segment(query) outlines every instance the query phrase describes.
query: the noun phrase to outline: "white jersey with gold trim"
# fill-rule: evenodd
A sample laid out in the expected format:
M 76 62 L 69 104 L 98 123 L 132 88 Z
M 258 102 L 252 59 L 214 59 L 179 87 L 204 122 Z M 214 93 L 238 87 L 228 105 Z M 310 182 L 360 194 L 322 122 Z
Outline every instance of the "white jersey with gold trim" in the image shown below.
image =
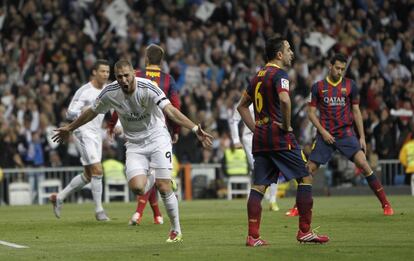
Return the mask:
M 75 93 L 68 108 L 66 116 L 68 120 L 74 120 L 79 117 L 82 112 L 91 107 L 94 102 L 100 93 L 101 93 L 102 89 L 98 89 L 93 86 L 91 82 L 88 83 L 79 88 Z M 98 115 L 96 118 L 80 127 L 74 132 L 84 132 L 92 134 L 101 133 L 103 118 L 104 120 L 104 115 Z
M 117 80 L 105 87 L 94 103 L 92 109 L 97 113 L 106 113 L 109 109 L 113 108 L 117 113 L 123 129 L 126 138 L 128 142 L 137 143 L 143 143 L 147 138 L 159 136 L 166 136 L 170 139 L 162 110 L 170 102 L 166 97 L 162 90 L 157 87 L 153 82 L 147 79 L 136 77 L 136 87 L 133 93 L 129 95 L 124 93 Z

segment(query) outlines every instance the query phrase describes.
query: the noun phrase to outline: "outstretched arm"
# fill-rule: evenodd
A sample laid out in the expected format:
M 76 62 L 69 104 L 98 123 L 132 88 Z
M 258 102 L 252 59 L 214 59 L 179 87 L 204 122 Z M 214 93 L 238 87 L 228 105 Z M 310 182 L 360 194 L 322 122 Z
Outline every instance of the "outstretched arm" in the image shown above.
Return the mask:
M 212 143 L 213 136 L 212 136 L 203 130 L 202 130 L 200 125 L 197 125 L 194 123 L 172 105 L 169 102 L 163 109 L 164 114 L 171 120 L 181 126 L 192 130 L 197 136 L 197 137 L 201 142 L 204 148 L 205 147 L 211 147 Z
M 99 114 L 95 112 L 90 108 L 85 111 L 74 121 L 68 125 L 67 126 L 61 127 L 55 130 L 57 133 L 52 137 L 52 141 L 61 143 L 67 140 L 70 134 L 70 132 L 76 129 L 94 119 L 94 118 Z

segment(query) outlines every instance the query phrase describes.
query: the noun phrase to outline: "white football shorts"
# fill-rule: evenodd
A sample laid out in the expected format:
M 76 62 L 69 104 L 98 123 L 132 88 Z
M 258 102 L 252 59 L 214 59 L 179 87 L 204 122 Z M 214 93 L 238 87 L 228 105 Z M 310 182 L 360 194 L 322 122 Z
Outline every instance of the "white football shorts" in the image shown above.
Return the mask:
M 147 175 L 150 168 L 154 169 L 155 179 L 171 179 L 172 161 L 172 146 L 170 136 L 163 136 L 159 136 L 155 138 L 150 138 L 139 143 L 137 142 L 126 142 L 126 175 L 128 181 L 138 175 Z
M 99 163 L 101 162 L 102 154 L 102 138 L 100 133 L 97 135 L 93 133 L 87 133 L 82 131 L 78 131 L 73 133 L 76 147 L 81 156 L 80 159 L 83 166 Z

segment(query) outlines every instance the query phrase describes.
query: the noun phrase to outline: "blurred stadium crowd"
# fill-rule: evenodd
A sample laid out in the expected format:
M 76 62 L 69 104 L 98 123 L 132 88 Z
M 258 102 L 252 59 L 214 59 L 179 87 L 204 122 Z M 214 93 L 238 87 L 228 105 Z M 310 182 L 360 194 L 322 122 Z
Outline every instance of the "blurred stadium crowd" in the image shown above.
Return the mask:
M 73 141 L 59 146 L 49 140 L 54 128 L 65 122 L 65 114 L 72 95 L 80 86 L 88 81 L 92 65 L 99 58 L 108 59 L 112 64 L 120 58 L 128 58 L 138 68 L 144 68 L 144 48 L 153 42 L 160 45 L 167 51 L 163 69 L 175 78 L 181 96 L 182 112 L 195 122 L 202 122 L 217 138 L 211 151 L 203 150 L 192 133 L 183 128 L 175 152 L 180 162 L 204 163 L 221 162 L 224 149 L 231 146 L 228 123 L 237 102 L 256 70 L 265 64 L 263 53 L 265 39 L 274 33 L 288 38 L 294 49 L 295 61 L 289 72 L 293 110 L 294 129 L 301 144 L 308 150 L 315 134 L 304 109 L 311 84 L 325 77 L 330 54 L 341 51 L 349 56 L 347 76 L 355 80 L 359 88 L 368 148 L 368 157 L 374 165 L 376 160 L 396 158 L 404 140 L 409 139 L 414 126 L 411 114 L 414 102 L 414 2 L 409 0 L 392 1 L 370 0 L 313 1 L 271 0 L 216 0 L 209 2 L 201 0 L 115 0 L 80 0 L 76 1 L 50 0 L 2 0 L 0 7 L 0 167 L 5 168 L 28 166 L 60 166 L 81 165 Z M 104 146 L 105 157 L 110 154 L 122 157 L 122 139 L 118 138 L 113 141 L 108 139 Z

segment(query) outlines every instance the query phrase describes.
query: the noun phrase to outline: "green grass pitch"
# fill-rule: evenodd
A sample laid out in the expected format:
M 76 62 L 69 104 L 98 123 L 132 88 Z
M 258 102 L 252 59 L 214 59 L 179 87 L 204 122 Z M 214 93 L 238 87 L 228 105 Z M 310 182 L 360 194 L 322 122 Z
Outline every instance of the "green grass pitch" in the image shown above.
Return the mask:
M 124 260 L 334 260 L 414 260 L 414 196 L 390 196 L 396 214 L 390 217 L 383 216 L 380 205 L 374 196 L 357 196 L 353 197 L 314 197 L 313 226 L 320 226 L 319 231 L 330 236 L 331 240 L 327 245 L 303 244 L 297 243 L 295 237 L 297 230 L 297 217 L 285 217 L 284 212 L 294 203 L 294 198 L 279 199 L 280 212 L 268 212 L 267 203 L 263 201 L 263 208 L 261 232 L 263 238 L 269 241 L 270 246 L 258 248 L 245 248 L 245 240 L 247 232 L 246 199 L 230 200 L 204 200 L 184 201 L 179 204 L 184 240 L 181 244 L 165 244 L 169 228 L 168 219 L 164 214 L 165 223 L 161 225 L 152 225 L 152 214 L 148 205 L 141 226 L 129 227 L 127 223 L 135 208 L 135 203 L 113 203 L 104 205 L 112 221 L 98 224 L 94 219 L 93 204 L 64 204 L 61 220 L 55 219 L 50 205 L 17 207 L 0 206 L 0 240 L 30 247 L 25 249 L 18 249 L 0 245 L 0 260 Z M 161 211 L 165 212 L 160 201 Z

